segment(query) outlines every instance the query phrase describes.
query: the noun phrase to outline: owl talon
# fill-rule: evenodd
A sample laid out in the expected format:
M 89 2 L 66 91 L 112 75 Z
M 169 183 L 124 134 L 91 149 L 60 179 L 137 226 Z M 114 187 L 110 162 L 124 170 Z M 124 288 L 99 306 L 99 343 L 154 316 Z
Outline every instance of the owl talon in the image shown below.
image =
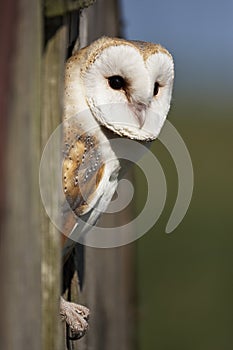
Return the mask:
M 82 305 L 77 304 L 70 302 L 68 302 L 62 298 L 61 297 L 60 310 L 60 314 L 63 321 L 66 321 L 66 323 L 71 331 L 72 336 L 68 337 L 72 340 L 76 340 L 79 339 L 84 336 L 87 331 L 88 327 L 88 323 L 87 321 L 89 317 L 89 309 Z

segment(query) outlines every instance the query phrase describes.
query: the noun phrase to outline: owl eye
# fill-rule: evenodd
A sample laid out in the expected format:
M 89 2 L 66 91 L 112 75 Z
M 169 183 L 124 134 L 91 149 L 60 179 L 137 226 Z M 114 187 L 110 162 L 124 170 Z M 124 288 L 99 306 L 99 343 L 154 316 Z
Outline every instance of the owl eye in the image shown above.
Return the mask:
M 115 90 L 119 90 L 125 87 L 126 83 L 124 79 L 124 78 L 120 77 L 122 76 L 114 75 L 116 76 L 112 76 L 108 78 L 108 81 L 111 88 Z
M 153 95 L 156 96 L 158 94 L 160 86 L 158 82 L 155 82 L 154 87 Z

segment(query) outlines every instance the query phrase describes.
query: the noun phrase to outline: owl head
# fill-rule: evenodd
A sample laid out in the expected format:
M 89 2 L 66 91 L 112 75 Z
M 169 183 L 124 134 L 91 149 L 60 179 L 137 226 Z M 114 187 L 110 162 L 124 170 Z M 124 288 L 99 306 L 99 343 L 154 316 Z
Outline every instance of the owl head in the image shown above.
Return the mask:
M 143 141 L 147 141 L 155 139 L 158 135 L 163 125 L 170 107 L 171 98 L 174 75 L 174 67 L 172 57 L 168 51 L 159 45 L 138 41 L 127 41 L 122 39 L 103 37 L 80 51 L 70 59 L 67 65 L 67 73 L 66 80 L 69 80 L 67 95 L 71 98 L 69 106 L 73 112 L 83 109 L 88 108 L 95 119 L 98 123 L 116 134 L 130 138 Z

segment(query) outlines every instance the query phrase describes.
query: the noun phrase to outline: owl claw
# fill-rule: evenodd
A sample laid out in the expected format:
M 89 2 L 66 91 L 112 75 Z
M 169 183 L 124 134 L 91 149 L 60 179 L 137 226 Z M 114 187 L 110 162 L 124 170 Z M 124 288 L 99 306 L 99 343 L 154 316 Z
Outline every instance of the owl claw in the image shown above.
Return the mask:
M 84 336 L 87 331 L 88 327 L 89 309 L 82 305 L 77 304 L 70 302 L 68 302 L 62 298 L 61 297 L 60 310 L 60 314 L 63 321 L 66 321 L 66 323 L 71 331 L 71 336 L 69 337 L 71 340 L 75 340 L 79 339 Z

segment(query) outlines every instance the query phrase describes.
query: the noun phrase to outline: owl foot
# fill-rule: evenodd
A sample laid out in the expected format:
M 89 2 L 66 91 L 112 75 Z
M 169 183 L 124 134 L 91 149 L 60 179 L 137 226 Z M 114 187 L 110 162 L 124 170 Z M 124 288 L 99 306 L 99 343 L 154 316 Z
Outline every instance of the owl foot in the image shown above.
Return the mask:
M 66 301 L 61 296 L 60 307 L 60 314 L 63 321 L 66 321 L 66 323 L 71 331 L 71 335 L 70 339 L 75 340 L 79 339 L 84 336 L 88 328 L 89 309 L 82 305 Z

